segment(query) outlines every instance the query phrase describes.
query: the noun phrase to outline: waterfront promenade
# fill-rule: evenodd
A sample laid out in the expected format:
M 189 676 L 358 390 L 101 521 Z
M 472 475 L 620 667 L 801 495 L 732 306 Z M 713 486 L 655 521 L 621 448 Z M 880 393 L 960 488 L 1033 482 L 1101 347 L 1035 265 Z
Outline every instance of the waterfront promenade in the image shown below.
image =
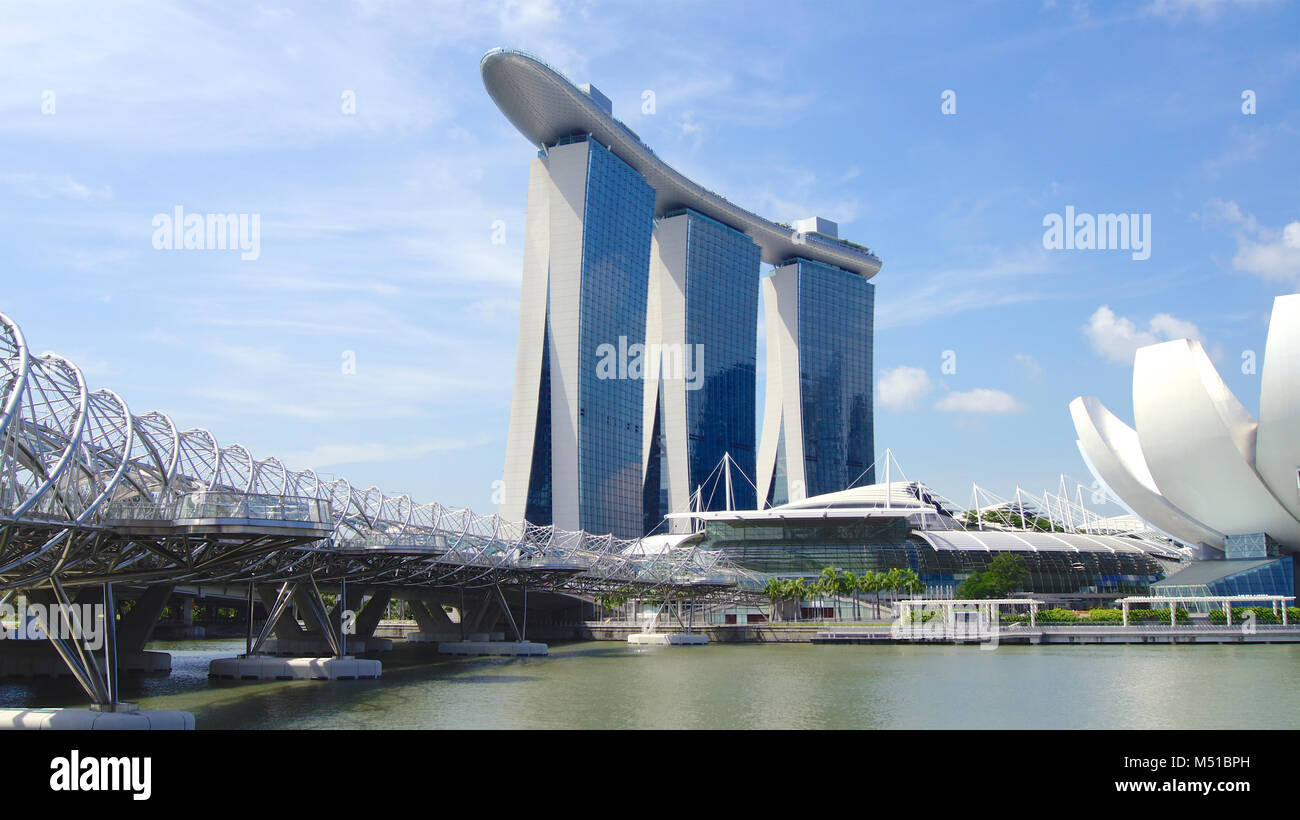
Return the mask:
M 1165 624 L 1120 626 L 1041 625 L 1031 628 L 1024 624 L 1011 624 L 998 628 L 997 643 L 1029 645 L 1144 644 L 1251 644 L 1300 643 L 1300 625 L 1257 625 L 1250 629 L 1202 624 L 1171 626 Z M 909 632 L 892 630 L 890 621 L 858 622 L 813 621 L 751 624 L 703 624 L 694 629 L 715 643 L 893 644 L 900 643 L 984 643 L 994 641 L 991 633 L 948 635 L 916 629 Z M 643 631 L 640 625 L 622 622 L 587 621 L 581 624 L 561 626 L 538 626 L 531 629 L 534 639 L 544 641 L 610 641 L 626 643 L 629 635 Z M 382 622 L 376 631 L 376 636 L 399 639 L 416 630 L 414 623 Z M 670 634 L 687 630 L 676 623 L 659 622 L 653 631 Z

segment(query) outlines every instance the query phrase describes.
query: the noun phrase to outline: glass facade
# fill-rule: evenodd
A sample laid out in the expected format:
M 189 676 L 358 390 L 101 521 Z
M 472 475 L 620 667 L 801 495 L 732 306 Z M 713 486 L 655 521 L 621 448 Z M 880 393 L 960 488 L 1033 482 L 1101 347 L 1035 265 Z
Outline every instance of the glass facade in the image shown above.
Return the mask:
M 873 384 L 873 360 L 874 286 L 861 276 L 820 263 L 799 258 L 799 374 L 804 438 L 805 490 L 807 497 L 874 483 Z
M 588 140 L 590 148 L 584 217 L 580 306 L 578 400 L 579 527 L 589 532 L 631 537 L 642 535 L 641 428 L 643 381 L 631 378 L 597 378 L 598 347 L 609 344 L 620 350 L 644 340 L 649 263 L 655 194 L 642 175 L 595 140 Z
M 547 320 L 544 334 L 539 389 L 538 411 L 534 435 L 534 446 L 525 513 L 525 520 L 542 527 L 553 524 L 552 505 L 552 460 L 550 378 L 550 324 Z
M 756 451 L 756 377 L 758 293 L 761 249 L 750 237 L 710 218 L 690 212 L 687 258 L 687 345 L 697 345 L 703 352 L 699 389 L 687 390 L 687 424 L 689 439 L 689 472 L 692 486 L 700 486 L 728 453 L 748 479 L 733 474 L 732 487 L 735 509 L 755 509 L 756 502 L 754 486 Z M 705 510 L 725 509 L 725 486 L 704 487 L 703 498 Z M 720 471 L 714 484 L 721 485 L 724 480 Z
M 725 475 L 718 467 L 727 452 L 735 463 L 732 472 L 733 509 L 755 509 L 757 494 L 752 484 L 756 473 L 756 374 L 758 293 L 761 249 L 750 237 L 718 221 L 691 210 L 667 214 L 665 218 L 686 216 L 685 285 L 685 352 L 700 372 L 687 372 L 686 411 L 688 482 L 691 492 L 700 487 L 703 510 L 726 509 Z M 646 532 L 656 528 L 668 512 L 668 493 L 660 488 L 664 453 L 661 416 L 663 404 L 661 387 L 655 431 L 646 477 Z
M 1290 556 L 1284 556 L 1271 561 L 1260 563 L 1242 571 L 1234 572 L 1228 562 L 1206 562 L 1212 567 L 1218 563 L 1223 563 L 1223 575 L 1200 583 L 1180 584 L 1163 583 L 1153 587 L 1150 594 L 1165 597 L 1189 597 L 1223 595 L 1272 595 L 1295 596 L 1296 559 Z M 1206 612 L 1218 607 L 1203 602 L 1182 604 L 1196 611 Z M 1245 606 L 1245 602 L 1237 602 L 1234 606 Z M 1170 581 L 1179 581 L 1179 576 L 1173 576 Z
M 1227 535 L 1225 539 L 1225 558 L 1230 559 L 1240 559 L 1274 557 L 1279 556 L 1279 548 L 1277 542 L 1265 532 L 1251 534 Z
M 913 569 L 930 589 L 953 589 L 973 573 L 986 570 L 998 551 L 938 549 L 910 534 L 905 517 L 833 520 L 750 520 L 742 523 L 711 521 L 707 524 L 705 547 L 720 550 L 744 568 L 773 575 L 815 575 L 828 566 L 860 574 L 870 571 L 885 572 L 892 568 Z M 1154 558 L 1141 552 L 1100 550 L 1015 551 L 1031 572 L 1025 588 L 1041 594 L 1140 593 L 1165 576 L 1164 570 Z
M 662 419 L 664 404 L 662 392 L 659 393 L 653 417 L 650 450 L 647 456 L 643 490 L 644 533 L 650 534 L 660 531 L 664 523 L 664 517 L 671 509 L 668 480 L 668 472 L 666 467 L 667 449 L 663 429 Z

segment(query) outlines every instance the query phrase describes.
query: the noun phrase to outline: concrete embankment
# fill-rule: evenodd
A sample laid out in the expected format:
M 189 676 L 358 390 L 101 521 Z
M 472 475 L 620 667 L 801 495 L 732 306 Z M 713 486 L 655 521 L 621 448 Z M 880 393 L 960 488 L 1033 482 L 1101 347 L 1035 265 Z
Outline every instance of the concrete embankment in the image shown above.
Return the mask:
M 997 642 L 1008 644 L 1094 645 L 1099 644 L 1255 644 L 1300 642 L 1300 627 L 1261 626 L 1249 631 L 1238 628 L 1202 626 L 1182 627 L 1153 626 L 1115 627 L 1085 627 L 1056 626 L 1035 629 L 1003 628 L 997 634 Z M 946 635 L 917 631 L 911 636 L 893 636 L 889 624 L 845 625 L 819 624 L 787 624 L 707 625 L 693 629 L 709 637 L 710 643 L 782 643 L 853 644 L 941 643 L 985 643 L 993 640 L 991 635 Z M 642 631 L 637 625 L 589 623 L 579 625 L 533 627 L 529 635 L 543 641 L 569 641 L 573 640 L 626 642 L 629 634 Z M 680 627 L 660 626 L 657 631 L 669 633 L 683 631 Z
M 824 624 L 808 625 L 781 625 L 749 624 L 745 625 L 707 625 L 697 626 L 692 630 L 706 635 L 711 643 L 769 643 L 784 642 L 807 643 L 828 628 Z M 544 641 L 612 641 L 626 643 L 629 634 L 642 632 L 641 627 L 635 625 L 590 622 L 578 625 L 529 627 L 529 637 Z M 672 633 L 686 631 L 676 626 L 670 627 L 662 625 L 655 628 L 657 632 Z

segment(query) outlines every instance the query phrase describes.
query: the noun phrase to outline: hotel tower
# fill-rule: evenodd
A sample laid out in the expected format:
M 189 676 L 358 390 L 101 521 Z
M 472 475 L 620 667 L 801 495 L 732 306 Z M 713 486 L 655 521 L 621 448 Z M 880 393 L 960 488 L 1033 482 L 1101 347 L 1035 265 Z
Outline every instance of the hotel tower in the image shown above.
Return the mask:
M 518 347 L 500 514 L 509 519 L 628 538 L 665 529 L 664 514 L 694 509 L 755 508 L 784 497 L 793 499 L 872 481 L 872 290 L 881 261 L 865 247 L 838 238 L 834 223 L 816 218 L 793 227 L 768 221 L 699 186 L 664 163 L 627 126 L 613 117 L 611 101 L 591 85 L 578 86 L 541 61 L 518 51 L 497 49 L 482 58 L 481 73 L 492 100 L 536 149 L 529 176 Z M 765 293 L 768 340 L 767 394 L 762 444 L 756 442 L 757 317 L 760 288 Z M 776 268 L 769 278 L 761 279 L 762 262 Z

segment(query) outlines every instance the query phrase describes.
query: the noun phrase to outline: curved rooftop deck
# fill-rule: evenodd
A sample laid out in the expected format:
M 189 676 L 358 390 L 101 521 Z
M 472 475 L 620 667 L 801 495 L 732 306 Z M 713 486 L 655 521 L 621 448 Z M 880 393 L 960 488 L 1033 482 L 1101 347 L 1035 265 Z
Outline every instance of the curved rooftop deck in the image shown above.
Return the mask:
M 481 73 L 489 95 L 514 126 L 540 149 L 576 133 L 589 134 L 642 174 L 656 192 L 656 217 L 681 208 L 690 208 L 744 232 L 760 246 L 763 261 L 776 265 L 797 256 L 821 262 L 870 278 L 882 268 L 880 259 L 863 246 L 814 233 L 799 234 L 793 228 L 765 219 L 700 186 L 663 162 L 627 127 L 569 79 L 539 59 L 517 50 L 493 49 L 481 60 Z

